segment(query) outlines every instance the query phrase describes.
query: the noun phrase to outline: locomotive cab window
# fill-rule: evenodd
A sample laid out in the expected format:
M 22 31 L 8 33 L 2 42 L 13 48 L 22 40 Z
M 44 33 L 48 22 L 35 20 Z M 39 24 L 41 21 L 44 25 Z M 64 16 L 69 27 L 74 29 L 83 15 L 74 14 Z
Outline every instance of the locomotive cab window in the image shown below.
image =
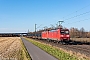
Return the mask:
M 69 34 L 69 31 L 65 31 L 65 34 Z
M 59 33 L 63 34 L 66 32 L 62 31 Z
M 69 34 L 69 31 L 61 30 L 60 34 Z

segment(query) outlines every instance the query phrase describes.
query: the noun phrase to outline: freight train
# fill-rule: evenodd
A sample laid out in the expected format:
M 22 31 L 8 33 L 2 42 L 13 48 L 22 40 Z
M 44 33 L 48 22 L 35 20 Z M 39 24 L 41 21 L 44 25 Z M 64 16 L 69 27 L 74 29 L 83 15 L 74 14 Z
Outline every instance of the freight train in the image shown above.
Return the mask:
M 57 28 L 58 29 L 47 30 L 35 32 L 30 33 L 29 37 L 37 39 L 44 39 L 49 41 L 53 40 L 54 41 L 60 42 L 69 41 L 70 40 L 69 29 Z

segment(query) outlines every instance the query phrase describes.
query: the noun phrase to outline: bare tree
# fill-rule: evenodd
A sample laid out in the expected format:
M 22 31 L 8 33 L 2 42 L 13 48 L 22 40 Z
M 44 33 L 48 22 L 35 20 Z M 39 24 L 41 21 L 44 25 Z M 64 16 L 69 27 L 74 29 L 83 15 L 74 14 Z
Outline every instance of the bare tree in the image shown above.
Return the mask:
M 90 30 L 87 34 L 87 37 L 90 38 Z
M 74 28 L 72 28 L 74 27 L 70 28 L 70 35 L 73 39 L 74 35 Z
M 80 30 L 80 37 L 85 37 L 85 29 L 82 27 Z

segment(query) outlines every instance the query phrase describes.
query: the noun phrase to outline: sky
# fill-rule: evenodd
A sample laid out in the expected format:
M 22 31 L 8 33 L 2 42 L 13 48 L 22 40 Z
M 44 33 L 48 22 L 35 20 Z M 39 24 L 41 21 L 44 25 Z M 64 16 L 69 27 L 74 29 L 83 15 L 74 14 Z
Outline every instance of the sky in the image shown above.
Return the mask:
M 42 27 L 48 26 L 46 27 L 51 27 L 51 25 L 57 26 L 56 25 L 58 21 L 65 21 L 61 24 L 65 27 L 69 29 L 72 27 L 78 28 L 79 29 L 83 27 L 85 27 L 83 28 L 87 31 L 90 31 L 90 0 L 0 0 L 0 33 L 9 33 L 24 32 L 33 31 L 35 30 L 35 24 L 38 24 L 36 25 L 37 29 L 37 30 L 42 29 L 44 28 Z

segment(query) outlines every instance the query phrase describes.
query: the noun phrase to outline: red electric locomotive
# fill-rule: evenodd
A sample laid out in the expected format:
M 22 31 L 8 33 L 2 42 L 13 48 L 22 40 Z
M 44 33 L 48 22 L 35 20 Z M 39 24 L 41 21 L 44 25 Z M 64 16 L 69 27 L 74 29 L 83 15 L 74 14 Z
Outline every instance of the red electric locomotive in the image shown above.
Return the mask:
M 69 30 L 68 29 L 58 28 L 58 29 L 47 31 L 42 32 L 41 36 L 43 40 L 44 39 L 54 40 L 61 41 L 69 41 L 70 39 Z

